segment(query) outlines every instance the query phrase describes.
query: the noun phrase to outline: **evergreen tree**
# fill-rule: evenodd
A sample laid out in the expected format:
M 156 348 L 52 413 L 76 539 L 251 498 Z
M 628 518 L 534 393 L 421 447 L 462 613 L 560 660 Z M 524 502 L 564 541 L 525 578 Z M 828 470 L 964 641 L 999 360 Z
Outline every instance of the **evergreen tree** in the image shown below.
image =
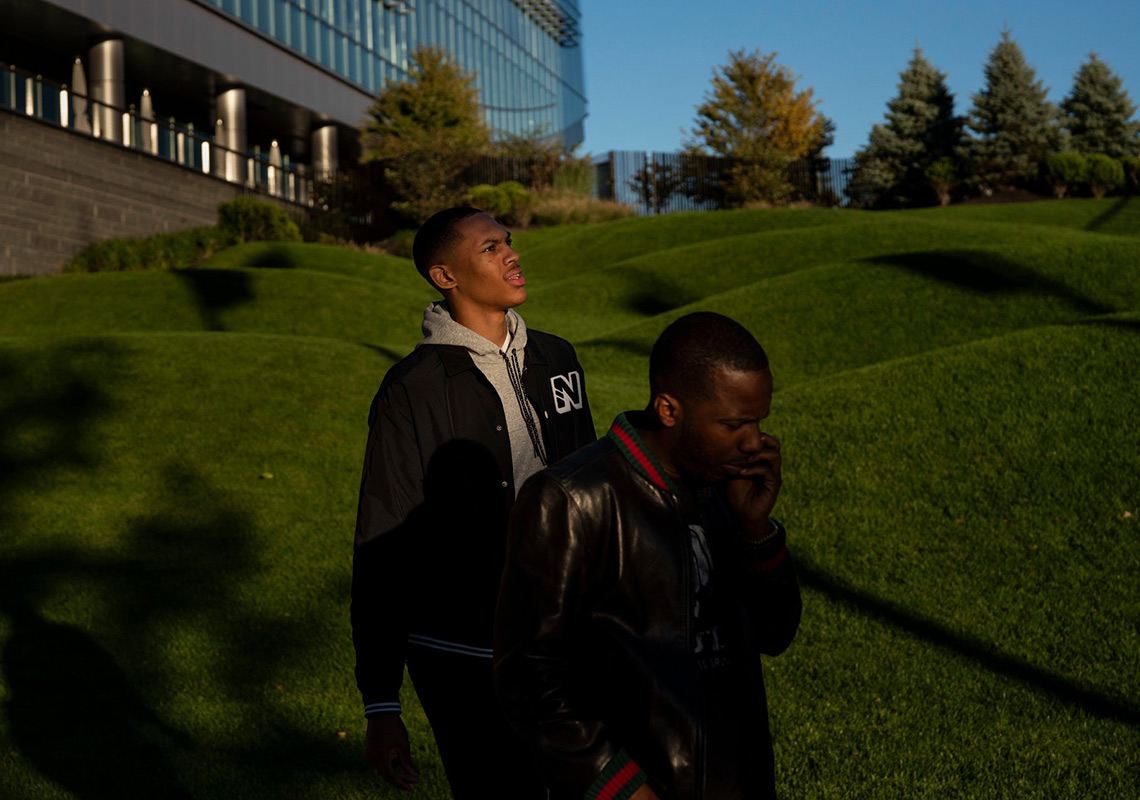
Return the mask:
M 1094 53 L 1090 53 L 1089 59 L 1082 64 L 1075 75 L 1072 89 L 1061 105 L 1064 115 L 1063 125 L 1071 134 L 1071 146 L 1074 151 L 1087 155 L 1102 154 L 1115 158 L 1140 154 L 1140 123 L 1132 119 L 1137 109 L 1122 86 L 1122 80 Z
M 982 91 L 973 95 L 973 104 L 967 125 L 975 134 L 962 152 L 974 184 L 987 193 L 998 187 L 1024 186 L 1034 181 L 1040 173 L 1040 166 L 1048 154 L 1063 149 L 1058 108 L 1046 100 L 1047 90 L 1035 76 L 1035 69 L 1027 63 L 1021 50 L 1006 29 L 991 53 L 984 70 L 986 85 Z
M 881 206 L 906 206 L 931 202 L 935 197 L 925 173 L 933 163 L 952 157 L 963 140 L 963 119 L 954 115 L 954 100 L 946 84 L 946 75 L 936 69 L 923 55 L 917 47 L 905 70 L 900 73 L 897 96 L 889 102 L 885 123 L 873 126 L 867 146 L 856 153 L 856 167 L 847 193 L 868 205 Z
M 411 78 L 384 86 L 368 111 L 361 137 L 362 161 L 382 161 L 387 182 L 403 198 L 391 206 L 418 225 L 438 209 L 463 203 L 465 188 L 460 182 L 463 171 L 472 166 L 490 148 L 490 133 L 483 119 L 473 75 L 467 74 L 449 60 L 446 52 L 438 48 L 419 48 L 410 54 Z
M 712 87 L 697 110 L 697 116 L 686 151 L 692 154 L 710 154 L 730 159 L 732 164 L 721 177 L 725 201 L 731 205 L 741 205 L 756 200 L 783 201 L 793 192 L 785 171 L 793 160 L 814 156 L 829 142 L 834 127 L 816 108 L 811 89 L 796 91 L 796 76 L 786 67 L 775 62 L 776 53 L 762 54 L 757 50 L 750 54 L 741 50 L 729 53 L 729 64 L 714 72 Z

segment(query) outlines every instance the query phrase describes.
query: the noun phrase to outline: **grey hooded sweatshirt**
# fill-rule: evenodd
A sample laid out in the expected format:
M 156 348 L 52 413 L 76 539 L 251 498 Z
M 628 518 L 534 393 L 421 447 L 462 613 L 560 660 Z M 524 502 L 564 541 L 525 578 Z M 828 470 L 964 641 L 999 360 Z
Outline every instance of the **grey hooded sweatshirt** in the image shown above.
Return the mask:
M 457 345 L 467 348 L 475 365 L 488 380 L 499 396 L 505 415 L 510 439 L 515 493 L 519 491 L 526 479 L 546 466 L 545 448 L 534 408 L 526 397 L 522 383 L 527 335 L 525 323 L 513 309 L 507 309 L 508 341 L 501 344 L 494 343 L 453 320 L 445 301 L 436 301 L 425 308 L 422 328 L 424 337 L 416 346 Z

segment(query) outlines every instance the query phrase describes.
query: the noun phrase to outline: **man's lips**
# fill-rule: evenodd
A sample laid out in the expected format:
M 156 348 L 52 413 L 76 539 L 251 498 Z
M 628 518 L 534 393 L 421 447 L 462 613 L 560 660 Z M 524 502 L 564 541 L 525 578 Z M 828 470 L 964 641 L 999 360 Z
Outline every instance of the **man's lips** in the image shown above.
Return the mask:
M 506 279 L 506 281 L 518 286 L 525 286 L 526 281 L 521 272 L 521 271 L 509 273 Z

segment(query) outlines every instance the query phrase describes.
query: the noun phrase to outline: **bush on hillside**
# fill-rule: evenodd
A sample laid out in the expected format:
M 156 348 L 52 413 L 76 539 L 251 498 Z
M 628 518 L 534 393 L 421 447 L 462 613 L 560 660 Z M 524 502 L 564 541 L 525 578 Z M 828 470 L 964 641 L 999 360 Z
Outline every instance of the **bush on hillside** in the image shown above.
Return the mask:
M 200 226 L 168 234 L 158 234 L 148 237 L 113 238 L 93 243 L 64 264 L 63 272 L 124 271 L 146 269 L 176 269 L 194 267 L 203 260 L 231 244 L 230 239 L 213 226 Z
M 531 214 L 532 195 L 521 183 L 511 180 L 494 185 L 481 184 L 472 188 L 468 194 L 468 199 L 471 204 L 494 217 L 505 225 L 524 227 L 530 224 Z
M 1101 198 L 1110 192 L 1120 189 L 1124 183 L 1124 168 L 1120 161 L 1102 154 L 1095 154 L 1088 157 L 1087 162 L 1086 180 L 1094 197 Z
M 413 259 L 413 249 L 414 239 L 418 229 L 401 229 L 386 239 L 379 243 L 380 251 L 393 255 L 409 259 Z
M 1045 162 L 1045 170 L 1057 199 L 1062 199 L 1070 188 L 1084 183 L 1087 166 L 1085 157 L 1075 152 L 1050 153 Z
M 604 222 L 632 216 L 634 212 L 627 205 L 582 195 L 577 193 L 552 189 L 547 191 L 536 193 L 534 201 L 532 223 L 539 226 L 550 226 Z
M 256 200 L 248 197 L 241 197 L 218 204 L 218 227 L 224 236 L 228 237 L 234 244 L 250 241 L 272 241 L 299 242 L 303 240 L 300 230 L 281 207 L 269 202 Z

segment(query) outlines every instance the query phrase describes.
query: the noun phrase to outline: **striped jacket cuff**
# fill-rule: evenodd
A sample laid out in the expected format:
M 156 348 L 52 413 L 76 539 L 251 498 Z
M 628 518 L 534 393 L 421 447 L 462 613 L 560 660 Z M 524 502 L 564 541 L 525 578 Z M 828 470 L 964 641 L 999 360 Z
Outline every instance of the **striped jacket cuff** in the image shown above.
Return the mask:
M 647 781 L 647 776 L 623 748 L 606 765 L 584 795 L 584 800 L 626 800 Z
M 400 714 L 402 710 L 400 702 L 381 702 L 365 704 L 364 709 L 365 718 L 386 713 L 393 713 Z

